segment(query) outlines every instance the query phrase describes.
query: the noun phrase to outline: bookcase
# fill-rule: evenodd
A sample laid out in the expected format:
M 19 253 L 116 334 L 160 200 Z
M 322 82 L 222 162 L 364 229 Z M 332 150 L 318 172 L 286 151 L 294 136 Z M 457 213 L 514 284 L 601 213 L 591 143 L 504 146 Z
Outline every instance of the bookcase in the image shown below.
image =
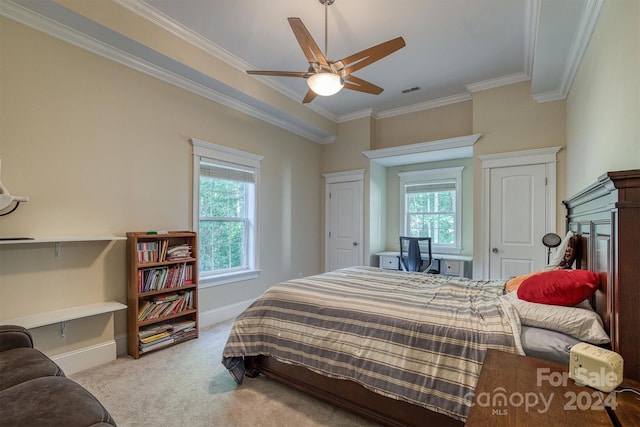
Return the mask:
M 198 252 L 197 233 L 188 231 L 172 231 L 159 234 L 151 232 L 127 232 L 128 315 L 128 353 L 136 359 L 145 354 L 194 338 L 198 338 Z

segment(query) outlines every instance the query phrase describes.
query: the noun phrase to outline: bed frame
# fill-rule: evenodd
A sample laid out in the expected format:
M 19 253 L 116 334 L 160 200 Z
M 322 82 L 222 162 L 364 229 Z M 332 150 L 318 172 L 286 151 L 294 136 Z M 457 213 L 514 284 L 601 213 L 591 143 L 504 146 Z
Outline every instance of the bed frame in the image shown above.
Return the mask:
M 567 209 L 567 229 L 579 233 L 583 238 L 583 249 L 582 264 L 576 268 L 583 268 L 598 272 L 601 276 L 601 286 L 594 296 L 592 303 L 602 318 L 611 339 L 611 349 L 622 355 L 624 362 L 624 378 L 640 381 L 640 346 L 638 342 L 640 335 L 640 233 L 640 170 L 610 172 L 600 177 L 598 181 L 573 197 L 563 202 Z
M 577 260 L 576 268 L 588 269 L 600 273 L 602 285 L 591 302 L 601 316 L 612 341 L 611 348 L 623 356 L 625 377 L 640 381 L 640 347 L 637 342 L 640 336 L 640 264 L 640 170 L 606 173 L 595 183 L 564 202 L 567 209 L 567 228 L 583 235 L 582 259 Z M 261 374 L 332 404 L 382 424 L 392 426 L 463 426 L 462 422 L 419 406 L 378 395 L 351 381 L 327 378 L 301 367 L 285 364 L 267 356 L 246 357 L 247 376 Z

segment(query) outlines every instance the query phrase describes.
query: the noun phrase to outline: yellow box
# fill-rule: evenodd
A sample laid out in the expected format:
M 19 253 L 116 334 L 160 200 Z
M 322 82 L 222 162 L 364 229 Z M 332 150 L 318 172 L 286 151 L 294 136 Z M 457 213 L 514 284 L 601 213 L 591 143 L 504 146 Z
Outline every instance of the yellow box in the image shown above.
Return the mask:
M 580 343 L 573 346 L 570 351 L 569 377 L 573 379 L 577 383 L 586 385 L 605 392 L 609 392 L 615 389 L 623 380 L 623 359 L 618 353 L 586 343 Z

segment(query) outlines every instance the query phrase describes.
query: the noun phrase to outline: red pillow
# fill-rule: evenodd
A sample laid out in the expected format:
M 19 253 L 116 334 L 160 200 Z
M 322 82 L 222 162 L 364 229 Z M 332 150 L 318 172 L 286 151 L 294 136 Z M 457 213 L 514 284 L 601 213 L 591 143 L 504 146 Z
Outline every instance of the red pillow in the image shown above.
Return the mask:
M 592 295 L 598 288 L 600 284 L 600 277 L 597 273 L 587 270 L 552 270 L 532 276 L 523 281 L 517 291 L 518 298 L 526 301 L 543 304 L 566 306 L 572 306 L 577 304 Z

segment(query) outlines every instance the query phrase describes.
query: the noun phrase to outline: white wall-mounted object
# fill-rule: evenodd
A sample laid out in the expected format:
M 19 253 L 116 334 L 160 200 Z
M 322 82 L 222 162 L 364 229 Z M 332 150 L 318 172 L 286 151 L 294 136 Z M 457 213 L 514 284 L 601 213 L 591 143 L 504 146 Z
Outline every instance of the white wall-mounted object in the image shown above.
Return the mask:
M 0 215 L 5 215 L 12 212 L 16 209 L 20 202 L 28 202 L 28 197 L 24 196 L 12 196 L 9 192 L 7 188 L 2 184 L 1 177 L 1 158 L 0 160 Z M 2 211 L 9 208 L 13 203 L 17 203 L 14 208 L 5 213 L 1 212 Z

